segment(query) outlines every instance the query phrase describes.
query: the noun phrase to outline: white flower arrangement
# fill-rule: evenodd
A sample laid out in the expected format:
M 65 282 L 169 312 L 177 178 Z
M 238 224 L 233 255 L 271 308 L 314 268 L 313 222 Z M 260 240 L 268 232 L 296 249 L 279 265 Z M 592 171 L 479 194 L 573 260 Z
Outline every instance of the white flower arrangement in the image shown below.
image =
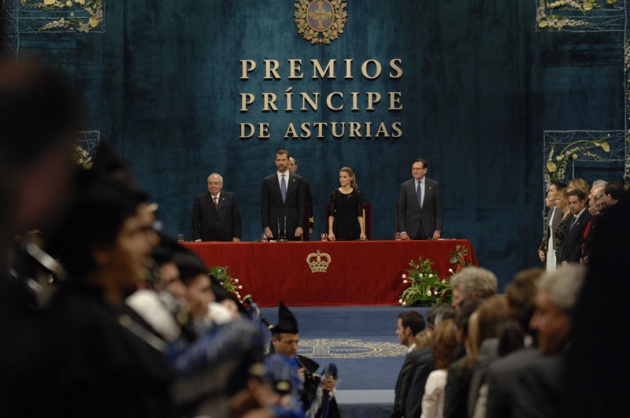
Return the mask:
M 213 266 L 209 269 L 208 273 L 220 282 L 224 289 L 228 292 L 234 295 L 240 302 L 241 296 L 239 290 L 243 290 L 243 285 L 238 284 L 240 279 L 233 277 L 233 272 L 226 266 Z
M 417 305 L 426 306 L 431 306 L 437 303 L 446 302 L 450 300 L 452 289 L 448 279 L 440 279 L 436 271 L 433 270 L 433 262 L 429 259 L 423 259 L 420 256 L 418 262 L 410 261 L 408 266 L 412 267 L 402 274 L 403 283 L 410 285 L 403 292 L 398 302 L 403 306 L 413 306 Z

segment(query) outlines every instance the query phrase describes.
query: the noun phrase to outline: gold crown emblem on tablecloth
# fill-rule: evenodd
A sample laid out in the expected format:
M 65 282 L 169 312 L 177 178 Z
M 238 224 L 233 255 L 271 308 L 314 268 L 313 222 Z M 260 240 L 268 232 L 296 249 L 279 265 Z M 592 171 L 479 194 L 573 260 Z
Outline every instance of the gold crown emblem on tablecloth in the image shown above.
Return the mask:
M 326 272 L 328 267 L 332 260 L 329 254 L 325 253 L 321 253 L 318 249 L 316 253 L 311 253 L 307 256 L 306 261 L 310 268 L 312 273 L 321 272 Z

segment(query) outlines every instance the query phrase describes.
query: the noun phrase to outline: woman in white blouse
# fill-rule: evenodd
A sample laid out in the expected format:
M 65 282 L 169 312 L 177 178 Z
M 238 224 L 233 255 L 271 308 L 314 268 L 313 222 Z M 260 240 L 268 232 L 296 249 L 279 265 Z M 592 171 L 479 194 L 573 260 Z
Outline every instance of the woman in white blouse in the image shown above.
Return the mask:
M 432 338 L 432 352 L 436 369 L 430 373 L 425 386 L 424 394 L 422 400 L 422 413 L 421 418 L 443 418 L 445 390 L 447 376 L 447 369 L 455 359 L 459 347 L 457 341 L 457 329 L 454 320 L 448 319 L 439 323 L 434 332 Z

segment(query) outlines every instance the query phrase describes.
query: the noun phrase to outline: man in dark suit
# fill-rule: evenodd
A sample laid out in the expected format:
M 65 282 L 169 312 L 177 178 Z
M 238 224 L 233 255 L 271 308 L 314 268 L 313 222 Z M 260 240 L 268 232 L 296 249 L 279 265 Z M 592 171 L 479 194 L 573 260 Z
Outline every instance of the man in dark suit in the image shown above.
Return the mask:
M 623 324 L 626 318 L 630 318 L 630 306 L 627 302 L 627 298 L 630 293 L 630 264 L 627 259 L 630 247 L 630 190 L 620 196 L 620 201 L 607 209 L 602 215 L 594 232 L 593 248 L 584 285 L 574 309 L 572 317 L 573 324 L 571 344 L 566 353 L 565 386 L 566 392 L 564 417 L 578 418 L 589 417 L 610 417 L 624 415 L 618 411 L 627 410 L 628 378 L 630 374 L 630 362 L 628 362 L 627 339 Z M 593 334 L 595 329 L 597 337 Z
M 486 412 L 486 418 L 510 418 L 513 404 L 514 404 L 514 387 L 519 376 L 534 360 L 540 356 L 538 349 L 533 345 L 535 332 L 530 326 L 531 319 L 536 307 L 537 285 L 539 279 L 544 270 L 538 266 L 519 272 L 505 290 L 506 297 L 509 307 L 510 319 L 514 321 L 513 332 L 504 331 L 499 351 L 500 357 L 488 367 L 486 374 L 487 389 Z M 508 335 L 512 335 L 510 344 L 505 344 Z
M 517 379 L 514 389 L 514 405 L 511 416 L 515 418 L 528 417 L 559 417 L 563 404 L 567 382 L 563 381 L 564 356 L 571 345 L 573 322 L 573 311 L 583 285 L 586 274 L 586 267 L 578 265 L 571 265 L 544 275 L 538 284 L 538 292 L 536 298 L 536 310 L 530 322 L 531 328 L 537 331 L 538 347 L 541 357 L 530 362 Z M 604 405 L 602 411 L 607 411 Z
M 293 240 L 300 240 L 303 234 L 305 211 L 305 190 L 303 178 L 289 172 L 289 153 L 285 150 L 277 150 L 275 158 L 275 164 L 278 172 L 264 178 L 261 190 L 261 218 L 264 234 L 269 238 Z
M 439 183 L 426 177 L 427 169 L 427 161 L 418 158 L 412 165 L 412 178 L 401 185 L 398 202 L 397 215 L 398 230 L 403 240 L 414 239 L 440 239 L 443 223 L 443 200 Z
M 407 354 L 396 383 L 394 405 L 390 418 L 399 418 L 409 416 L 406 412 L 407 398 L 415 373 L 418 370 L 426 382 L 428 375 L 433 369 L 433 364 L 430 349 L 426 347 L 416 350 L 416 341 L 415 336 L 425 328 L 425 322 L 423 317 L 416 311 L 407 311 L 399 314 L 397 324 L 396 334 L 401 344 L 407 347 Z M 418 402 L 422 401 L 420 396 Z
M 228 241 L 239 242 L 241 237 L 241 217 L 237 199 L 235 194 L 226 191 L 222 191 L 223 183 L 223 178 L 219 174 L 213 173 L 207 178 L 208 192 L 197 196 L 193 205 L 192 223 L 193 235 L 193 241 Z
M 573 219 L 571 220 L 565 241 L 563 247 L 561 263 L 564 266 L 572 262 L 579 263 L 581 255 L 581 248 L 583 241 L 584 230 L 591 216 L 586 209 L 586 198 L 583 192 L 577 189 L 575 189 L 568 193 L 567 199 Z

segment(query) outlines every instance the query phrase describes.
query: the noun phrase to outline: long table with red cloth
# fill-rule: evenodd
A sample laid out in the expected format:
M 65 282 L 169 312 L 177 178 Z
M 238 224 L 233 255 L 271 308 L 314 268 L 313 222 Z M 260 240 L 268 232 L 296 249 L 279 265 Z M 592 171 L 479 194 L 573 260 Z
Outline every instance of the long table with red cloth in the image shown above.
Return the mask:
M 396 305 L 402 292 L 408 286 L 403 283 L 402 274 L 411 268 L 408 263 L 412 260 L 417 262 L 419 257 L 433 261 L 435 269 L 441 278 L 449 275 L 451 253 L 455 252 L 457 245 L 467 249 L 466 263 L 477 265 L 477 259 L 469 240 L 432 240 L 428 241 L 368 241 L 334 242 L 311 241 L 307 242 L 256 242 L 222 243 L 218 242 L 184 243 L 184 245 L 199 255 L 207 266 L 227 266 L 242 286 L 241 295 L 251 294 L 254 301 L 261 306 L 277 306 L 280 300 L 291 306 L 389 305 Z M 326 265 L 329 256 L 331 261 Z

